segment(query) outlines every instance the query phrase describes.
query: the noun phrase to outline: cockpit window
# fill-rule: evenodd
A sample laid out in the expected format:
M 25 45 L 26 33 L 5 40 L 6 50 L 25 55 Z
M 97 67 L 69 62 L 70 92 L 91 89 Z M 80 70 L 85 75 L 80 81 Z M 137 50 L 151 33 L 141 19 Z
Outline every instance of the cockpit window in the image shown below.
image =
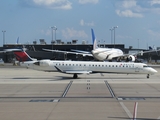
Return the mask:
M 147 67 L 151 67 L 146 65 L 145 65 L 142 67 L 146 68 Z

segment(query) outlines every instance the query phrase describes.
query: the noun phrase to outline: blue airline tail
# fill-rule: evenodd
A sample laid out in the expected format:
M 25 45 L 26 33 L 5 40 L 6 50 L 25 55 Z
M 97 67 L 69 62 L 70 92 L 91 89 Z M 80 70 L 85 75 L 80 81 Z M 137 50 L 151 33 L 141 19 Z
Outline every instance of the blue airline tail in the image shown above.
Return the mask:
M 150 46 L 149 45 L 149 50 L 153 50 L 154 49 Z
M 19 44 L 19 38 L 18 36 L 16 43 L 17 44 Z
M 92 38 L 93 46 L 93 50 L 97 49 L 98 48 L 96 39 L 94 33 L 93 29 L 91 29 Z

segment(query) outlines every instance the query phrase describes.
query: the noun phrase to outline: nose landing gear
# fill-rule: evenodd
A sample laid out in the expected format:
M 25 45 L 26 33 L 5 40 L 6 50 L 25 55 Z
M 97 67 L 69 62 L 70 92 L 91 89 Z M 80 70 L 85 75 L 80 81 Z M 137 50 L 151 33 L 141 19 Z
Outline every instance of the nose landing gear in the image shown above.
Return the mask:
M 149 78 L 149 74 L 147 74 L 147 78 Z

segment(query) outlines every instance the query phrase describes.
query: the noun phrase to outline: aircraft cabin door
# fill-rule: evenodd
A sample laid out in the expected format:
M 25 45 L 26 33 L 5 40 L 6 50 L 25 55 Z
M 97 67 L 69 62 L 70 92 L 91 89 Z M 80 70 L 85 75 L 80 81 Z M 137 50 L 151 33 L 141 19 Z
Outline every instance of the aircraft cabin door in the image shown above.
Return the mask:
M 135 69 L 135 72 L 139 72 L 139 68 L 137 66 Z

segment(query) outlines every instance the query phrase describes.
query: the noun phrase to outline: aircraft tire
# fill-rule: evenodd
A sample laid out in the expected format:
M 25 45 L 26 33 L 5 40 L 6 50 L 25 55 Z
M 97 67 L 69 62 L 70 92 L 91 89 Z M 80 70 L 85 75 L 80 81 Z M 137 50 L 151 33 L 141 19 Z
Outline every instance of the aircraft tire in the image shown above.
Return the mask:
M 75 73 L 73 76 L 74 79 L 77 79 L 78 77 L 77 73 L 76 75 Z
M 149 78 L 149 74 L 147 74 L 147 78 Z

